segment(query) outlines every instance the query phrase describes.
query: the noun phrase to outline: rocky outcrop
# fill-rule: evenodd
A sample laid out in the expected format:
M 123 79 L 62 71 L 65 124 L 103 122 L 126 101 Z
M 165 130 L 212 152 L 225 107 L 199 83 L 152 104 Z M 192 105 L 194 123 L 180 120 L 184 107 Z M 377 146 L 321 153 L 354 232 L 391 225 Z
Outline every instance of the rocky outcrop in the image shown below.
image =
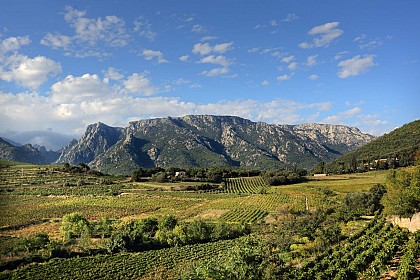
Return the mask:
M 162 118 L 141 120 L 132 122 L 125 128 L 115 128 L 100 123 L 89 125 L 84 136 L 76 142 L 71 143 L 63 149 L 58 162 L 65 162 L 74 163 L 83 162 L 109 173 L 129 173 L 140 167 L 169 167 L 173 166 L 182 167 L 235 166 L 264 169 L 287 167 L 311 167 L 320 161 L 329 161 L 343 154 L 372 140 L 373 136 L 361 133 L 357 128 L 318 124 L 288 125 L 276 125 L 252 121 L 238 117 L 226 116 L 198 115 L 193 115 L 177 118 Z
M 34 146 L 30 144 L 26 144 L 21 146 L 16 146 L 0 137 L 0 159 L 14 161 L 30 163 L 37 164 L 46 164 L 56 161 L 60 154 L 61 153 L 53 151 L 47 151 L 45 147 L 41 146 Z

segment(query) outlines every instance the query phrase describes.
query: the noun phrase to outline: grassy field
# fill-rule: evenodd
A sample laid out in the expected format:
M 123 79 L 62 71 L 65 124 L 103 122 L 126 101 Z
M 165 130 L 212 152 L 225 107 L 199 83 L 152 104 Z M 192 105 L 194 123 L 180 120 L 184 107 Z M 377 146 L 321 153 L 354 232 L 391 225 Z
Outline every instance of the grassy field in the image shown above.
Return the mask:
M 0 169 L 0 238 L 6 240 L 25 237 L 41 232 L 47 232 L 52 240 L 61 241 L 62 237 L 59 230 L 62 217 L 68 213 L 78 212 L 90 221 L 96 221 L 106 216 L 117 222 L 170 215 L 174 215 L 182 221 L 190 221 L 198 219 L 214 222 L 223 222 L 237 224 L 248 224 L 256 227 L 287 216 L 290 211 L 300 212 L 335 203 L 347 193 L 369 189 L 376 184 L 385 182 L 387 172 L 372 172 L 359 174 L 332 176 L 320 178 L 310 177 L 308 181 L 298 184 L 274 187 L 267 186 L 261 177 L 228 179 L 221 187 L 222 191 L 213 192 L 191 191 L 180 191 L 179 186 L 202 183 L 159 183 L 149 182 L 135 183 L 124 177 L 99 176 L 84 174 L 72 174 L 60 171 L 60 166 L 39 166 L 14 164 Z M 85 259 L 53 260 L 48 263 L 48 270 L 43 270 L 44 265 L 35 265 L 25 270 L 25 274 L 32 279 L 47 279 L 49 275 L 53 275 L 55 266 L 64 269 L 77 266 L 81 268 L 72 271 L 70 275 L 76 279 L 81 279 L 83 267 L 89 267 L 89 275 L 103 275 L 110 266 L 122 271 L 117 278 L 153 277 L 157 273 L 168 273 L 189 258 L 193 260 L 205 256 L 222 252 L 220 248 L 235 241 L 222 241 L 213 245 L 198 244 L 181 250 L 174 249 L 115 256 L 97 256 Z M 0 256 L 0 264 L 10 260 L 8 256 Z M 10 278 L 16 272 L 3 274 Z M 129 267 L 135 267 L 135 273 Z M 126 269 L 121 268 L 126 265 Z

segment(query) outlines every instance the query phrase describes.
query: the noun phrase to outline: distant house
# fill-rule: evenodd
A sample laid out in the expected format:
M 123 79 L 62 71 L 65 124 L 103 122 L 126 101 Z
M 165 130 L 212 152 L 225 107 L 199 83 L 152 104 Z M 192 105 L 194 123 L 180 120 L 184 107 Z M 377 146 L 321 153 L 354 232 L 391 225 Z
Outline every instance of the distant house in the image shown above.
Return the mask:
M 186 172 L 182 171 L 178 171 L 180 172 L 175 172 L 175 178 L 179 178 L 180 179 L 186 177 Z
M 321 173 L 319 174 L 315 174 L 312 176 L 317 177 L 324 177 L 329 175 L 325 173 Z

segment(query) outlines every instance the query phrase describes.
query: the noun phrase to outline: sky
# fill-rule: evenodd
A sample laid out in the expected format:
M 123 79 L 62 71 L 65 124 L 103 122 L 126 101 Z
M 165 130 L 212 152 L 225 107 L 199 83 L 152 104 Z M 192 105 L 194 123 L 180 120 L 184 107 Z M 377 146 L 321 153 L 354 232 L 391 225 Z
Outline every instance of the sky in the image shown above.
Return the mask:
M 357 127 L 363 132 L 379 136 L 420 117 L 420 0 L 356 0 L 352 1 L 330 0 L 321 1 L 305 0 L 257 0 L 169 1 L 158 0 L 44 1 L 0 0 L 0 136 L 22 143 L 40 144 L 52 149 L 59 149 L 71 139 L 80 137 L 89 124 L 99 122 L 124 127 L 138 119 L 196 114 L 232 115 L 273 124 L 326 123 Z

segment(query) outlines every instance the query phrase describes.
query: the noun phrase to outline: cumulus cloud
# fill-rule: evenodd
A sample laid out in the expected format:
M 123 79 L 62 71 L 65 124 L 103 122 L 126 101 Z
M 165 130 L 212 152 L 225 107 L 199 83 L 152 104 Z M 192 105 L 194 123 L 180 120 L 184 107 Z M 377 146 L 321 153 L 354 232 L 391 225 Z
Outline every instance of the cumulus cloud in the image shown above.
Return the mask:
M 211 52 L 212 51 L 212 47 L 207 43 L 198 43 L 194 45 L 193 48 L 192 52 L 195 54 L 205 55 Z
M 150 96 L 155 94 L 158 90 L 155 86 L 152 85 L 150 79 L 145 76 L 145 75 L 137 73 L 135 73 L 130 76 L 129 76 L 127 80 L 123 81 L 124 86 L 126 91 L 130 93 L 136 93 L 145 96 Z
M 61 72 L 61 64 L 54 61 L 43 56 L 37 56 L 33 58 L 30 58 L 24 55 L 15 54 L 4 60 L 0 61 L 0 79 L 8 82 L 13 81 L 17 83 L 18 85 L 32 89 L 36 89 L 45 82 L 47 81 L 48 77 L 53 76 Z
M 198 43 L 193 46 L 193 48 L 192 52 L 195 54 L 205 55 L 210 53 L 212 52 L 220 54 L 226 53 L 228 51 L 232 49 L 233 42 L 228 43 L 217 44 L 214 46 L 212 46 L 208 43 Z
M 352 118 L 356 116 L 362 112 L 362 109 L 359 107 L 355 107 L 353 108 L 340 113 L 326 117 L 324 120 L 322 120 L 323 123 L 336 124 L 342 124 L 344 120 L 346 120 Z
M 3 40 L 0 44 L 0 60 L 2 59 L 2 55 L 12 51 L 16 51 L 20 49 L 22 46 L 27 45 L 31 43 L 31 41 L 28 36 L 24 36 L 22 37 L 10 37 Z
M 361 57 L 360 54 L 349 59 L 339 62 L 338 65 L 340 67 L 340 71 L 336 74 L 341 78 L 347 78 L 351 76 L 355 76 L 359 75 L 364 72 L 365 72 L 370 68 L 374 66 L 375 66 L 374 60 L 374 56 L 372 55 L 366 55 L 363 57 Z
M 200 60 L 200 63 L 207 63 L 216 64 L 220 65 L 224 67 L 228 67 L 230 64 L 229 60 L 224 56 L 220 55 L 216 56 L 215 55 L 211 55 L 206 57 L 205 57 Z
M 222 67 L 212 69 L 208 71 L 204 71 L 203 70 L 202 75 L 209 76 L 215 76 L 219 75 L 226 74 L 229 72 L 229 67 L 231 63 L 225 56 L 219 55 L 218 56 L 214 55 L 210 55 L 203 58 L 198 62 L 201 63 L 205 63 L 214 64 L 222 66 Z
M 311 42 L 303 42 L 299 44 L 299 47 L 304 49 L 316 47 L 328 47 L 332 41 L 336 39 L 342 35 L 343 31 L 342 30 L 337 28 L 340 23 L 338 22 L 330 22 L 325 24 L 313 27 L 310 31 L 309 29 L 308 35 L 315 36 Z
M 313 75 L 308 76 L 308 80 L 309 79 L 313 81 L 318 79 L 319 77 L 319 76 L 315 74 L 311 74 Z
M 86 16 L 86 11 L 81 11 L 67 5 L 65 9 L 64 19 L 74 31 L 74 35 L 65 35 L 58 33 L 47 33 L 41 40 L 41 44 L 48 46 L 54 49 L 64 49 L 66 55 L 70 55 L 78 57 L 95 56 L 106 56 L 110 54 L 97 50 L 97 46 L 116 47 L 125 47 L 128 43 L 129 36 L 126 29 L 124 20 L 114 15 L 110 16 L 94 18 L 90 18 Z
M 144 49 L 141 55 L 147 60 L 153 60 L 155 57 L 159 64 L 162 63 L 166 63 L 168 62 L 164 57 L 163 53 L 159 51 L 157 51 L 146 49 L 145 51 Z
M 265 80 L 260 84 L 263 86 L 269 86 L 270 84 L 271 83 L 267 80 Z
M 272 123 L 285 123 L 302 122 L 309 119 L 305 116 L 301 115 L 300 111 L 310 111 L 313 116 L 319 111 L 329 110 L 332 106 L 330 102 L 314 103 L 300 103 L 288 100 L 274 100 L 267 102 L 252 100 L 240 100 L 220 101 L 213 103 L 202 103 L 186 102 L 176 97 L 149 96 L 158 90 L 144 74 L 135 73 L 120 81 L 120 86 L 111 85 L 104 79 L 95 74 L 87 74 L 80 76 L 69 76 L 53 85 L 49 95 L 44 96 L 34 92 L 25 92 L 13 94 L 0 92 L 0 105 L 2 109 L 0 113 L 0 132 L 12 130 L 21 131 L 33 130 L 33 127 L 46 130 L 50 128 L 57 133 L 81 135 L 88 124 L 100 121 L 111 125 L 126 126 L 128 121 L 142 118 L 172 116 L 179 116 L 190 114 L 236 115 L 254 120 L 265 121 Z M 180 79 L 173 84 L 189 84 L 188 80 Z M 200 87 L 192 83 L 191 87 Z
M 118 72 L 118 70 L 112 67 L 110 67 L 105 71 L 103 71 L 104 74 L 106 78 L 113 80 L 120 80 L 124 78 L 124 75 Z
M 288 63 L 289 63 L 295 59 L 296 58 L 292 55 L 284 57 L 281 58 L 281 62 Z
M 189 55 L 185 55 L 180 57 L 179 56 L 179 60 L 183 62 L 185 62 L 189 60 Z
M 197 62 L 203 64 L 203 63 L 219 65 L 222 66 L 215 68 L 201 72 L 201 75 L 212 77 L 226 74 L 230 71 L 229 66 L 233 63 L 225 56 L 219 54 L 223 54 L 232 49 L 233 42 L 227 43 L 217 44 L 213 46 L 208 43 L 198 43 L 193 46 L 192 52 L 195 54 L 199 54 L 203 57 Z M 210 53 L 217 53 L 213 54 Z
M 290 79 L 291 77 L 291 76 L 287 74 L 285 74 L 278 76 L 276 79 L 279 81 L 285 81 Z
M 98 75 L 94 74 L 85 74 L 79 77 L 74 77 L 73 75 L 69 75 L 62 81 L 56 83 L 51 86 L 51 99 L 54 103 L 65 105 L 60 108 L 60 111 L 64 112 L 69 111 L 70 107 L 66 105 L 83 102 L 87 99 L 106 98 L 110 96 L 113 91 L 106 82 L 100 79 Z
M 67 50 L 71 43 L 72 39 L 68 36 L 60 34 L 57 34 L 47 33 L 47 35 L 39 42 L 43 45 L 48 46 L 54 49 L 59 49 L 61 48 Z
M 204 26 L 197 24 L 193 26 L 191 30 L 194 33 L 201 34 L 199 33 L 204 33 L 206 30 Z
M 298 65 L 298 64 L 297 62 L 293 62 L 291 63 L 286 67 L 290 70 L 293 71 L 297 69 Z
M 133 23 L 134 25 L 134 31 L 141 36 L 153 41 L 157 35 L 157 33 L 152 31 L 152 25 L 148 22 L 150 21 L 146 19 L 142 16 L 141 16 L 137 18 L 136 18 Z
M 294 13 L 290 13 L 281 21 L 286 22 L 291 22 L 297 20 L 299 17 Z
M 311 66 L 313 66 L 317 64 L 317 55 L 312 55 L 307 57 L 307 61 L 306 65 L 310 67 Z

